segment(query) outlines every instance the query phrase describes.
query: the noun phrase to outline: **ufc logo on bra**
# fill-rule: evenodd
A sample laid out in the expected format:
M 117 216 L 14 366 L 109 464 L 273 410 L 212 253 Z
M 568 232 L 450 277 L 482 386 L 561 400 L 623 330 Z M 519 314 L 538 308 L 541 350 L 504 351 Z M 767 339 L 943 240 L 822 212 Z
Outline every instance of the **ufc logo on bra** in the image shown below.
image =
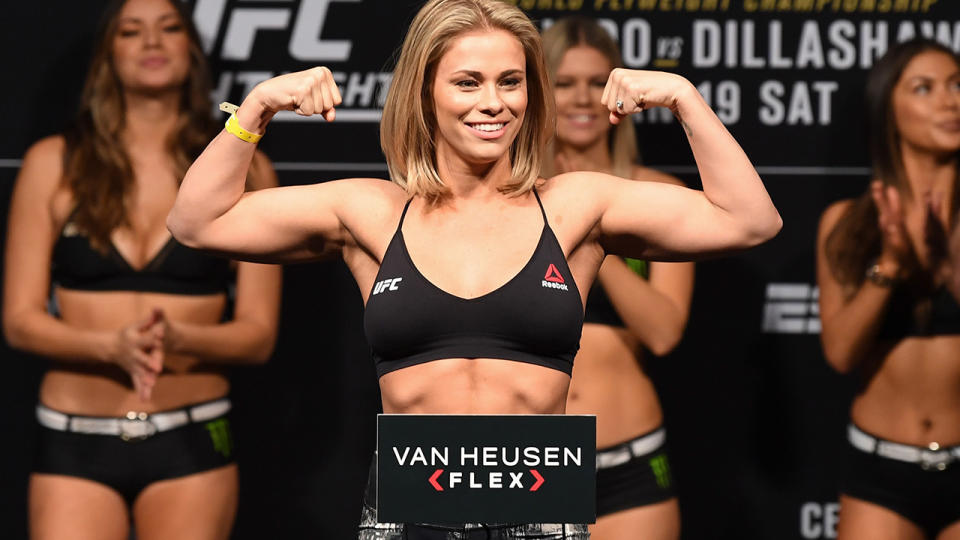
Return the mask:
M 376 295 L 382 292 L 389 291 L 394 291 L 398 290 L 398 285 L 402 280 L 402 278 L 393 278 L 380 281 L 376 283 L 373 291 L 372 295 Z

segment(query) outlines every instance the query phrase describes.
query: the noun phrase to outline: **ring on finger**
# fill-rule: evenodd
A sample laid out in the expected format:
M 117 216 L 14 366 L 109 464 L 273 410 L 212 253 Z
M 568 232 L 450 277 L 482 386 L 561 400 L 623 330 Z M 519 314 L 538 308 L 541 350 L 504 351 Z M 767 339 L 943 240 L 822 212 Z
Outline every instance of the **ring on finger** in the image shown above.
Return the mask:
M 624 102 L 623 101 L 618 99 L 616 102 L 616 107 L 618 111 L 622 111 L 623 109 Z

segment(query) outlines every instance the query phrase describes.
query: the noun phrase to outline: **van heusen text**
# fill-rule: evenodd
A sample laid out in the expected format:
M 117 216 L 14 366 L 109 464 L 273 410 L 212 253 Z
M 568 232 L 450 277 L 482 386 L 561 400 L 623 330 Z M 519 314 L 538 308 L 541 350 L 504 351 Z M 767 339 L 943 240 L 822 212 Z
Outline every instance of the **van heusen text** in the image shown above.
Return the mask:
M 565 447 L 458 447 L 459 458 L 453 462 L 462 467 L 497 467 L 501 466 L 512 467 L 520 465 L 527 467 L 544 466 L 551 467 L 582 466 L 582 449 Z M 450 447 L 401 447 L 393 446 L 392 450 L 399 466 L 450 466 Z
M 460 456 L 453 460 L 454 466 L 479 468 L 550 467 L 581 467 L 583 448 L 555 447 L 491 447 L 459 447 L 454 449 Z M 527 471 L 506 470 L 448 471 L 446 480 L 440 478 L 445 469 L 437 468 L 429 479 L 429 483 L 438 491 L 444 491 L 438 479 L 450 489 L 460 486 L 470 489 L 503 488 L 535 491 L 544 483 L 544 477 L 534 469 Z M 399 466 L 449 467 L 451 462 L 451 447 L 395 447 L 391 449 Z M 525 481 L 528 475 L 532 477 L 533 485 Z

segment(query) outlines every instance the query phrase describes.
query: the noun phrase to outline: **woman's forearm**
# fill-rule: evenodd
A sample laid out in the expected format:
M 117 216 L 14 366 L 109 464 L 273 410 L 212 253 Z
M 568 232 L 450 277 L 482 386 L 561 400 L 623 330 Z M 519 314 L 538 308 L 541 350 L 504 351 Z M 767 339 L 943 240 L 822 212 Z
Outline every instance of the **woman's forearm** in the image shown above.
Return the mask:
M 822 320 L 821 338 L 826 359 L 831 366 L 840 373 L 847 373 L 854 369 L 867 355 L 874 346 L 884 318 L 888 309 L 889 300 L 892 294 L 892 288 L 879 286 L 868 281 L 864 283 L 853 297 L 841 308 L 834 313 L 826 320 Z
M 168 341 L 168 349 L 171 353 L 195 356 L 212 363 L 235 364 L 260 364 L 266 362 L 272 353 L 277 333 L 272 327 L 255 321 L 235 320 L 219 324 L 199 324 L 180 322 L 170 322 Z
M 236 205 L 245 192 L 247 175 L 256 151 L 256 145 L 242 140 L 222 129 L 189 168 L 182 182 L 174 205 L 167 219 L 167 225 L 174 237 L 186 245 L 197 246 L 203 244 L 204 232 L 210 225 Z M 241 127 L 256 133 L 262 133 L 272 114 L 267 114 L 252 91 L 236 113 Z
M 726 212 L 745 234 L 759 242 L 767 240 L 778 232 L 782 225 L 782 221 L 752 163 L 739 145 L 696 89 L 688 83 L 677 97 L 675 112 L 685 131 L 699 171 L 705 196 L 713 205 Z
M 685 310 L 681 310 L 671 298 L 657 290 L 648 282 L 639 276 L 618 257 L 613 256 L 606 258 L 598 275 L 598 280 L 630 333 L 652 352 L 657 355 L 664 355 L 674 348 L 681 338 L 686 323 Z
M 118 332 L 82 329 L 69 325 L 44 312 L 17 315 L 6 320 L 4 324 L 4 334 L 9 345 L 15 348 L 62 362 L 85 363 L 111 363 L 115 355 Z

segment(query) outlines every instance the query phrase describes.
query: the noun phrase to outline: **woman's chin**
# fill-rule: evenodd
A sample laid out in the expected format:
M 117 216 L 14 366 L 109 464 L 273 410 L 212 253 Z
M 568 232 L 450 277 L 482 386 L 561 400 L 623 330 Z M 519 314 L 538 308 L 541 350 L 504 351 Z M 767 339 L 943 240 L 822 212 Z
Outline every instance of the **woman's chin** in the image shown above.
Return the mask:
M 178 91 L 183 85 L 185 81 L 181 78 L 173 77 L 147 77 L 123 84 L 124 87 L 127 91 L 147 95 L 163 94 L 172 91 Z
M 581 130 L 565 129 L 561 126 L 558 130 L 557 135 L 557 140 L 561 145 L 570 147 L 579 150 L 585 150 L 590 148 L 602 141 L 607 134 L 606 131 L 602 132 L 594 130 L 587 131 Z

